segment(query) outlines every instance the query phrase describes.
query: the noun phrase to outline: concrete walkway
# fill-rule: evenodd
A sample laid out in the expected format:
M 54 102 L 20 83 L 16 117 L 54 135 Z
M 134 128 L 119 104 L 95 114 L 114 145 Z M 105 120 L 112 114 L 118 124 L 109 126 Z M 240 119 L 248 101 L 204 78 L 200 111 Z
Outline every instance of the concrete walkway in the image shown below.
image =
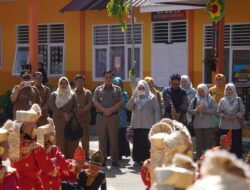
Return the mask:
M 140 171 L 141 167 L 136 166 L 133 166 L 133 162 L 131 158 L 132 157 L 123 157 L 123 160 L 119 161 L 120 167 L 111 167 L 111 162 L 109 158 L 106 164 L 106 167 L 101 168 L 105 172 L 107 179 L 107 190 L 145 190 L 145 187 L 141 179 Z M 95 126 L 91 126 L 90 135 L 90 149 L 93 151 L 98 150 L 98 139 L 97 141 Z

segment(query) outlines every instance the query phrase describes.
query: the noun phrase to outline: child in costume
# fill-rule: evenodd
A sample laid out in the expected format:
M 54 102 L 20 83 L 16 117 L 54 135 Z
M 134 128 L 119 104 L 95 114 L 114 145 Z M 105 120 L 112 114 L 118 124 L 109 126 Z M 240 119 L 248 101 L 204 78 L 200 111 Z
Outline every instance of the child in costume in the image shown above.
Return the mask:
M 36 123 L 38 119 L 41 115 L 41 110 L 38 104 L 33 104 L 30 110 L 26 111 L 22 110 L 18 110 L 16 113 L 16 121 L 14 121 L 12 127 L 7 127 L 11 132 L 10 139 L 14 141 L 10 145 L 10 153 L 11 151 L 10 158 L 11 164 L 17 171 L 19 178 L 20 190 L 44 190 L 43 185 L 39 174 L 42 172 L 48 173 L 50 175 L 54 176 L 57 174 L 52 162 L 49 158 L 44 148 L 38 143 L 34 140 L 36 137 Z
M 65 171 L 62 177 L 62 181 L 67 181 L 73 183 L 77 181 L 77 177 L 80 171 L 82 170 L 89 169 L 90 166 L 89 163 L 86 162 L 86 156 L 84 151 L 81 145 L 79 143 L 79 145 L 76 149 L 74 153 L 74 159 L 71 160 L 71 162 L 73 162 L 75 166 L 75 170 L 66 172 Z
M 48 190 L 51 189 L 56 190 L 60 190 L 61 186 L 61 178 L 63 173 L 66 172 L 75 170 L 73 163 L 66 159 L 64 155 L 60 150 L 60 148 L 56 145 L 56 136 L 55 127 L 52 119 L 51 118 L 47 118 L 49 124 L 41 126 L 37 129 L 37 141 L 44 146 L 48 155 L 48 158 L 53 161 L 55 166 L 56 166 L 57 171 L 57 175 L 55 176 L 48 175 L 45 171 L 41 173 L 41 177 L 44 189 Z
M 62 190 L 83 190 L 81 189 L 88 190 L 98 190 L 100 186 L 100 189 L 102 190 L 106 190 L 106 178 L 105 173 L 102 172 L 101 169 L 103 163 L 103 159 L 102 155 L 100 151 L 96 151 L 92 156 L 90 160 L 90 168 L 85 170 L 82 170 L 79 174 L 77 178 L 77 182 L 73 183 L 65 182 L 67 181 L 62 182 Z
M 5 161 L 8 157 L 8 137 L 9 135 L 7 130 L 0 128 L 0 190 L 19 190 L 17 174 L 15 169 L 11 167 L 7 166 L 3 166 L 2 161 Z M 5 125 L 8 125 L 8 122 L 6 122 Z

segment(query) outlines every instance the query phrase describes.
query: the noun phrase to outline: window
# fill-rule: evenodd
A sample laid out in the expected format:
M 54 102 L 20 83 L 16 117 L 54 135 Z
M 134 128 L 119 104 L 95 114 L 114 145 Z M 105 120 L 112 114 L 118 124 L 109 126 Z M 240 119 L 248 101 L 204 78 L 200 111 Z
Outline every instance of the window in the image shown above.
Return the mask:
M 13 74 L 15 75 L 19 75 L 21 71 L 22 66 L 26 64 L 28 64 L 29 60 L 29 44 L 28 46 L 29 40 L 29 30 L 27 25 L 21 25 L 17 26 L 17 40 L 15 58 L 13 68 Z
M 47 72 L 49 76 L 60 76 L 64 74 L 64 43 L 65 39 L 64 34 L 64 24 L 51 24 L 47 25 L 38 25 L 38 63 L 42 65 Z M 29 31 L 27 25 L 23 25 L 21 26 L 17 26 L 17 39 L 16 52 L 14 64 L 13 69 L 13 74 L 19 75 L 22 65 L 29 63 Z
M 115 76 L 119 76 L 124 79 L 128 81 L 128 73 L 131 67 L 131 25 L 128 25 L 125 33 L 121 31 L 120 25 L 99 25 L 93 27 L 93 75 L 95 80 L 100 80 L 102 77 L 102 73 L 107 69 L 111 69 Z M 134 55 L 136 63 L 136 67 L 135 69 L 137 78 L 140 78 L 141 74 L 142 54 L 142 24 L 134 24 L 134 35 L 135 51 Z
M 228 81 L 232 81 L 233 60 L 231 59 L 230 58 L 235 49 L 239 49 L 250 50 L 250 24 L 226 24 L 224 27 L 224 53 L 224 73 L 228 80 Z M 215 65 L 213 64 L 212 55 L 212 45 L 213 35 L 212 26 L 207 24 L 204 28 L 204 54 L 203 78 L 205 83 L 211 83 L 212 72 L 211 71 L 215 70 Z
M 2 66 L 2 29 L 0 25 L 0 69 Z
M 152 26 L 153 28 L 153 43 L 171 43 L 186 42 L 186 33 L 187 35 L 186 28 L 186 21 L 179 21 L 177 22 L 154 22 Z

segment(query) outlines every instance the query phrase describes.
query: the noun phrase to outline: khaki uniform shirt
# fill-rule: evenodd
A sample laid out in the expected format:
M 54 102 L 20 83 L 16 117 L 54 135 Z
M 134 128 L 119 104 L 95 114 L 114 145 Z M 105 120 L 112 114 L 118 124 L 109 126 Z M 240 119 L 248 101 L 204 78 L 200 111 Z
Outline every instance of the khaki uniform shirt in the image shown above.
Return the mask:
M 47 124 L 48 123 L 47 118 L 49 116 L 48 113 L 48 107 L 50 95 L 50 89 L 46 86 L 44 86 L 43 84 L 40 86 L 36 86 L 37 90 L 38 89 L 41 99 L 41 107 L 42 109 L 44 105 L 46 109 L 42 110 L 42 115 L 37 122 L 38 124 L 38 126 Z
M 90 110 L 92 106 L 92 95 L 91 91 L 85 88 L 81 89 L 83 90 L 79 90 L 75 89 L 75 93 L 78 100 L 78 108 L 83 109 L 81 108 L 86 108 L 86 111 L 82 111 L 80 115 L 77 114 L 77 116 L 81 123 L 89 123 L 91 121 L 91 117 Z
M 14 103 L 13 112 L 13 117 L 15 120 L 16 116 L 16 111 L 19 110 L 29 110 L 34 103 L 41 105 L 41 100 L 38 89 L 34 86 L 25 86 L 27 87 L 23 87 L 19 90 L 17 98 L 15 102 L 12 103 Z M 15 86 L 12 91 L 12 94 L 15 91 L 18 86 Z
M 105 108 L 109 108 L 113 106 L 120 101 L 123 101 L 123 97 L 122 92 L 119 86 L 113 85 L 113 83 L 111 87 L 105 87 L 104 83 L 103 85 L 99 86 L 95 89 L 94 96 L 93 100 L 99 103 Z
M 41 99 L 41 107 L 45 106 L 43 105 L 48 105 L 49 100 L 50 96 L 50 89 L 46 86 L 42 85 L 40 86 L 36 86 L 37 90 L 38 89 Z

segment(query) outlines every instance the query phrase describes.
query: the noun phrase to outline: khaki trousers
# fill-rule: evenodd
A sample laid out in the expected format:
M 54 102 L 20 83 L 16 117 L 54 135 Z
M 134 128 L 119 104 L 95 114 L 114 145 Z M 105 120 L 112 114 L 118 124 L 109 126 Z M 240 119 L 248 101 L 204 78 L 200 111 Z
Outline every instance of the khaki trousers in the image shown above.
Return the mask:
M 119 134 L 119 116 L 118 114 L 112 115 L 108 117 L 103 116 L 99 114 L 97 114 L 96 122 L 98 138 L 99 138 L 99 148 L 103 155 L 104 161 L 105 163 L 107 159 L 107 142 L 109 139 L 110 147 L 109 146 L 110 150 L 111 159 L 112 161 L 116 161 L 118 160 L 119 152 L 118 136 Z

